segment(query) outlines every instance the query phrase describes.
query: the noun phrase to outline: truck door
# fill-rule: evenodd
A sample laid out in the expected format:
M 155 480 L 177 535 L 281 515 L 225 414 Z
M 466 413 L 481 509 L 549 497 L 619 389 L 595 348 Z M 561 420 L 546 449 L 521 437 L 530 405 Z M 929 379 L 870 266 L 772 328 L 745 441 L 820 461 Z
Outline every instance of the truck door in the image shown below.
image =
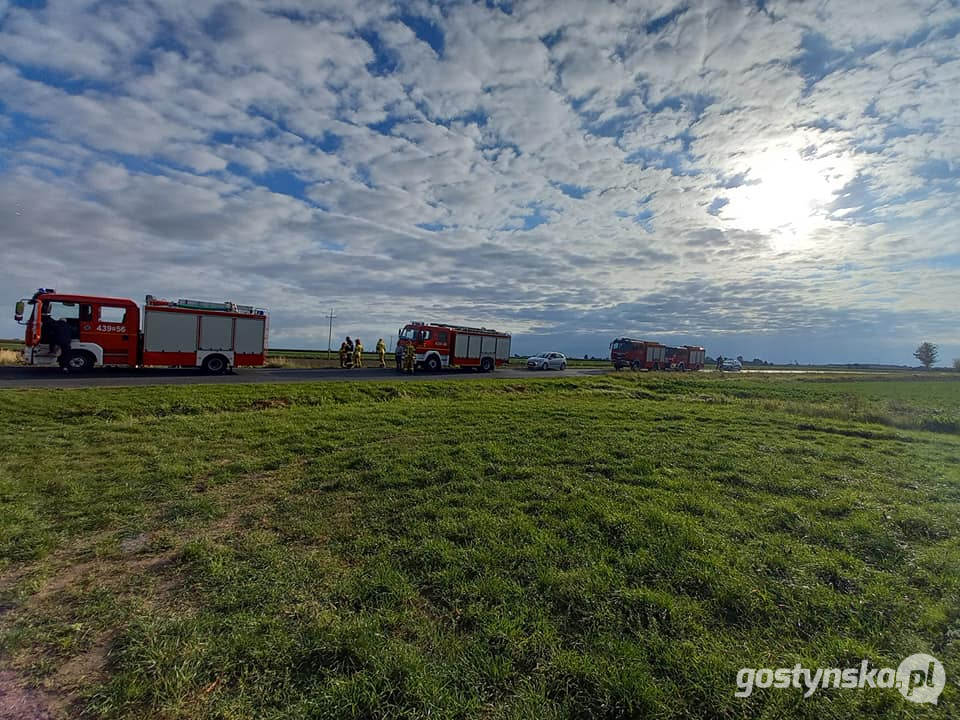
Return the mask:
M 25 343 L 27 347 L 33 347 L 39 345 L 41 341 L 41 322 L 40 303 L 35 303 L 31 304 L 31 310 L 29 318 L 26 324 L 25 337 Z
M 88 303 L 81 303 L 64 300 L 45 300 L 44 305 L 44 313 L 48 318 L 48 322 L 57 323 L 64 323 L 70 328 L 70 337 L 72 341 L 88 342 L 84 328 L 89 328 L 93 313 L 93 306 Z M 42 342 L 52 342 L 47 336 L 42 338 Z
M 103 349 L 103 363 L 107 365 L 136 365 L 136 357 L 139 320 L 126 306 L 95 305 L 94 310 L 95 316 L 90 324 L 90 330 L 86 331 L 84 341 L 98 344 Z
M 448 331 L 441 330 L 436 332 L 434 344 L 442 359 L 442 363 L 445 365 L 450 362 L 450 339 Z

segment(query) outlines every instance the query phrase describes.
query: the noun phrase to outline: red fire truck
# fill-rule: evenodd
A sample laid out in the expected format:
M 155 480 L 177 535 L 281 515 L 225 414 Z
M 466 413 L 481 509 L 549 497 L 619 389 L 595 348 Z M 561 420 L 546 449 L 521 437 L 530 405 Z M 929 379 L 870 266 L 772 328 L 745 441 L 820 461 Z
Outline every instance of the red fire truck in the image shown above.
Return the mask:
M 617 338 L 610 344 L 610 358 L 616 370 L 629 366 L 632 370 L 660 370 L 673 369 L 681 371 L 702 369 L 705 361 L 705 348 L 698 346 L 668 346 L 660 343 L 629 338 Z
M 673 369 L 681 371 L 690 370 L 702 370 L 705 360 L 705 347 L 685 345 L 686 346 L 668 347 L 666 355 L 667 363 L 667 369 Z
M 141 308 L 130 299 L 60 293 L 43 287 L 29 299 L 19 300 L 14 318 L 26 327 L 23 357 L 27 364 L 39 366 L 59 366 L 71 372 L 84 371 L 97 366 L 165 366 L 198 367 L 211 374 L 223 373 L 233 366 L 258 366 L 264 364 L 268 332 L 268 314 L 266 310 L 227 302 L 218 303 L 189 300 L 167 301 L 148 295 L 143 306 L 141 331 Z M 27 321 L 23 320 L 28 304 L 32 308 Z
M 404 347 L 410 343 L 415 347 L 416 365 L 432 372 L 449 367 L 474 368 L 484 372 L 489 372 L 508 363 L 510 355 L 511 335 L 489 329 L 430 323 L 413 322 L 400 329 L 395 356 L 397 369 L 402 370 Z

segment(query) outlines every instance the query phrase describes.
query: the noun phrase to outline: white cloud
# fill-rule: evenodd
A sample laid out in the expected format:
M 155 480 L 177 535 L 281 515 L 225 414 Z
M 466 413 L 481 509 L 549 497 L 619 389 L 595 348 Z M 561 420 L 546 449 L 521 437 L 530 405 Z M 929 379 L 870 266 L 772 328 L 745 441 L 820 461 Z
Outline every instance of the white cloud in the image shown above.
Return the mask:
M 631 312 L 659 312 L 654 330 L 689 333 L 812 332 L 818 322 L 846 323 L 848 334 L 871 332 L 867 315 L 916 316 L 915 327 L 943 328 L 945 283 L 956 281 L 955 240 L 960 214 L 955 208 L 960 157 L 958 9 L 946 2 L 857 4 L 770 2 L 765 4 L 640 2 L 599 4 L 554 0 L 516 4 L 511 15 L 479 4 L 284 2 L 134 2 L 118 6 L 51 0 L 40 10 L 0 2 L 0 216 L 2 285 L 24 289 L 51 282 L 138 296 L 148 266 L 152 293 L 229 295 L 278 308 L 273 332 L 293 343 L 321 336 L 321 326 L 296 320 L 284 307 L 336 303 L 343 320 L 378 334 L 368 308 L 377 307 L 387 328 L 426 311 L 550 334 L 590 328 L 627 330 Z

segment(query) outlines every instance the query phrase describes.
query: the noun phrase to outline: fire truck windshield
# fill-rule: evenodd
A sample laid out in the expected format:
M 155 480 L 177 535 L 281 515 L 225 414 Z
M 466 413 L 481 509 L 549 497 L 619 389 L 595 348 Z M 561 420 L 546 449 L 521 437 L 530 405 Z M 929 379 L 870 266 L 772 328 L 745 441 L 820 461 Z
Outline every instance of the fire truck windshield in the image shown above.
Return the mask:
M 429 340 L 430 336 L 430 331 L 412 327 L 408 327 L 401 330 L 399 337 L 402 339 L 412 340 L 418 342 Z

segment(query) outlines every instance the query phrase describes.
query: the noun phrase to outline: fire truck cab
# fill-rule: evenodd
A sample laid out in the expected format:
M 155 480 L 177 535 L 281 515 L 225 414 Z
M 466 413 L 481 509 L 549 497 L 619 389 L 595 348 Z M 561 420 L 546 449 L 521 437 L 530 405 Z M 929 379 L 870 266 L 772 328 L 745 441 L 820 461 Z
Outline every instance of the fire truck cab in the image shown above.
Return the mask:
M 210 373 L 224 373 L 232 366 L 262 365 L 265 359 L 268 318 L 266 310 L 229 303 L 211 303 L 187 300 L 172 302 L 147 296 L 142 309 L 130 299 L 60 293 L 42 287 L 29 299 L 20 300 L 16 305 L 15 320 L 25 326 L 23 359 L 29 365 L 54 367 L 58 365 L 68 371 L 83 371 L 100 366 L 175 366 L 198 367 Z M 31 309 L 28 319 L 23 321 L 28 305 Z
M 491 329 L 418 322 L 412 322 L 399 330 L 395 357 L 397 369 L 402 370 L 404 349 L 408 345 L 414 345 L 417 367 L 433 372 L 453 367 L 478 369 L 483 372 L 491 372 L 496 368 L 508 364 L 510 355 L 511 335 Z
M 629 338 L 616 338 L 610 345 L 611 360 L 617 371 L 624 367 L 629 367 L 634 370 L 644 369 L 659 370 L 667 365 L 666 353 L 668 347 L 659 343 Z

